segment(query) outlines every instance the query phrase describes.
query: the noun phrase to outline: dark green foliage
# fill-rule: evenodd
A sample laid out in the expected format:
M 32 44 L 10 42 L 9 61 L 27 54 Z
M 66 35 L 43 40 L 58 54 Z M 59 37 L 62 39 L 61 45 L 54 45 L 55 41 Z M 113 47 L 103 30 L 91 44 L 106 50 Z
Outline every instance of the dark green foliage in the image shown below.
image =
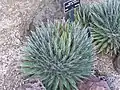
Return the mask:
M 65 25 L 59 24 L 61 23 L 55 24 L 50 23 L 45 26 L 42 23 L 41 27 L 36 27 L 36 32 L 32 32 L 32 34 L 29 38 L 28 41 L 28 45 L 25 47 L 24 52 L 25 54 L 23 62 L 21 67 L 25 75 L 35 77 L 40 77 L 47 90 L 78 90 L 77 85 L 77 81 L 81 81 L 83 78 L 87 78 L 91 73 L 92 65 L 92 54 L 93 56 L 92 49 L 91 38 L 88 38 L 87 29 L 88 28 L 85 28 L 81 29 L 81 27 L 78 22 L 78 24 L 63 24 Z
M 92 15 L 91 15 L 92 17 L 93 29 L 92 31 L 93 41 L 96 46 L 97 49 L 99 53 L 105 53 L 109 54 L 108 53 L 112 54 L 112 55 L 117 53 L 120 47 L 120 2 L 117 0 L 107 0 L 107 1 L 101 4 L 95 5 L 92 7 Z

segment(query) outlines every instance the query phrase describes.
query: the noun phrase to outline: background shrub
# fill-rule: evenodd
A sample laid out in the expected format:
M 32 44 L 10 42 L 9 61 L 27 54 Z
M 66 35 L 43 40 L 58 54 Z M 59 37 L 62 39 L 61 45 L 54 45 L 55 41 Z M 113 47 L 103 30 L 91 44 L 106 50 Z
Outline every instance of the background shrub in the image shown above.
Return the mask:
M 95 45 L 99 53 L 106 53 L 106 54 L 110 53 L 112 55 L 118 53 L 118 52 L 120 48 L 120 2 L 117 0 L 107 0 L 106 2 L 96 5 L 95 4 L 92 8 L 92 12 L 91 17 L 92 15 L 91 21 L 92 19 L 92 23 L 93 31 L 92 29 L 93 42 Z

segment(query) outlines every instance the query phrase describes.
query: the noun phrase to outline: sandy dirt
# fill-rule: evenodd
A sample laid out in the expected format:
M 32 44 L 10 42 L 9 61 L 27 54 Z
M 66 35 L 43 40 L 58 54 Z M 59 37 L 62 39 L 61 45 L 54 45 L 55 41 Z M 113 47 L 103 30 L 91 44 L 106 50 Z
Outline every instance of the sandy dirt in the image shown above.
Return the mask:
M 5 0 L 0 0 L 0 90 L 17 90 L 14 88 L 18 87 L 21 81 L 20 77 L 21 79 L 20 73 L 18 67 L 19 66 L 20 66 L 21 51 L 22 46 L 20 38 L 22 37 L 22 34 L 27 27 L 27 26 L 29 22 L 28 22 L 31 18 L 32 15 L 37 8 L 40 2 L 40 0 Z
M 45 13 L 43 8 L 44 4 L 39 4 L 41 3 L 40 0 L 0 0 L 0 90 L 19 90 L 18 88 L 22 83 L 21 74 L 18 67 L 20 66 L 20 62 L 22 55 L 21 51 L 23 46 L 22 42 L 21 42 L 26 34 L 26 32 L 32 19 L 36 13 L 36 11 L 38 12 L 35 19 L 39 18 L 39 14 L 41 17 L 41 18 L 47 15 L 48 15 L 47 18 L 51 18 L 49 17 L 54 16 L 55 12 L 57 14 L 57 13 L 53 7 L 46 4 L 46 10 L 49 10 Z M 109 76 L 109 75 L 115 77 L 114 83 L 113 81 L 111 85 L 112 86 L 116 88 L 112 90 L 120 90 L 120 79 L 120 75 L 116 74 L 112 66 L 111 60 L 112 61 L 108 56 L 99 56 L 97 57 L 96 58 L 95 67 L 101 71 L 102 72 Z M 38 10 L 38 6 L 41 5 L 41 9 Z M 61 15 L 62 14 L 58 14 L 56 17 L 59 15 Z M 90 0 L 88 1 L 92 1 L 94 0 Z M 51 9 L 48 8 L 51 7 Z M 50 4 L 53 5 L 55 4 Z M 42 11 L 40 10 L 43 9 Z M 51 11 L 50 13 L 48 12 Z M 119 89 L 117 89 L 118 87 Z M 59 9 L 58 10 L 59 12 Z

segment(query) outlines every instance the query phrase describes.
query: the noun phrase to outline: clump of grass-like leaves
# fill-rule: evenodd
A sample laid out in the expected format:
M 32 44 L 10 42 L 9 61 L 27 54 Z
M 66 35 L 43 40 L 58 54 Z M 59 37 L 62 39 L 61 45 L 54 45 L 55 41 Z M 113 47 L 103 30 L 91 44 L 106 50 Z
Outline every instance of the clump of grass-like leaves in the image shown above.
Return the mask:
M 46 25 L 42 24 L 41 27 L 36 27 L 36 31 L 34 32 L 32 32 L 32 34 L 28 39 L 28 43 L 24 50 L 25 55 L 24 58 L 22 65 L 22 69 L 25 74 L 25 75 L 35 77 L 40 77 L 47 90 L 78 90 L 77 86 L 77 82 L 85 78 L 91 74 L 92 64 L 92 47 L 91 38 L 88 38 L 87 29 L 88 28 L 80 28 L 82 27 L 78 24 L 70 23 L 72 24 L 65 24 L 63 25 L 59 23 L 55 24 L 49 23 L 45 26 Z
M 93 41 L 96 46 L 96 47 L 100 54 L 101 53 L 107 53 L 105 54 L 111 53 L 112 55 L 118 53 L 118 52 L 120 48 L 120 1 L 116 0 L 107 0 L 107 1 L 101 4 L 95 5 L 92 7 L 92 15 L 91 15 L 92 17 L 93 29 L 92 31 Z
M 75 10 L 75 22 L 79 22 L 80 23 L 82 27 L 86 27 L 90 26 L 91 20 L 91 8 L 89 4 L 80 4 L 80 6 L 76 9 Z

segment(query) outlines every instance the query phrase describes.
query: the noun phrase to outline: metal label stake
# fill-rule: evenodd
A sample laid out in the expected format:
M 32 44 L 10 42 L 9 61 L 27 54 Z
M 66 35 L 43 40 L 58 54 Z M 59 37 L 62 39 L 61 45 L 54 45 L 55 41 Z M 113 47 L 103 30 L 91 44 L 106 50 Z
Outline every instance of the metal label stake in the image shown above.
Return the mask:
M 68 1 L 64 2 L 64 13 L 67 13 L 69 18 L 71 22 L 75 20 L 74 15 L 74 8 L 78 7 L 80 4 L 80 0 L 66 0 Z
M 77 8 L 80 4 L 80 0 L 63 0 L 64 2 L 63 1 L 64 13 L 66 14 L 65 18 L 67 18 L 64 20 L 70 19 L 70 22 L 74 22 L 75 19 L 74 14 L 74 8 Z M 90 30 L 89 28 L 87 32 L 88 32 L 88 37 L 92 36 L 91 35 Z

